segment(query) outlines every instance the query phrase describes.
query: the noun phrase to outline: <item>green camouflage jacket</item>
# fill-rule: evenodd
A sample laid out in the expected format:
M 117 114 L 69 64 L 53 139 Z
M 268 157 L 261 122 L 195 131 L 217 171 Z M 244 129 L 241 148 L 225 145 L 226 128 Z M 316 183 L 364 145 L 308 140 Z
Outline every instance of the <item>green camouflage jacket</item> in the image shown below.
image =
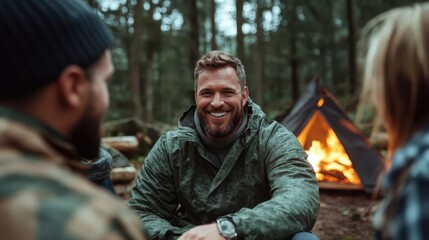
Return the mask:
M 300 231 L 309 231 L 315 223 L 319 207 L 319 199 L 318 186 L 313 169 L 306 159 L 306 155 L 295 136 L 279 123 L 268 121 L 259 106 L 249 101 L 247 110 L 249 118 L 247 128 L 240 138 L 233 144 L 219 170 L 211 162 L 214 157 L 211 152 L 207 151 L 200 140 L 193 121 L 195 107 L 191 107 L 181 118 L 179 129 L 165 133 L 157 142 L 147 157 L 137 179 L 137 184 L 133 190 L 129 205 L 138 213 L 150 239 L 168 239 L 170 235 L 176 237 L 194 226 L 214 222 L 219 216 L 230 216 L 235 224 L 239 239 L 286 239 L 293 234 Z
M 52 129 L 40 122 L 28 116 L 10 109 L 0 107 L 0 239 L 139 239 L 145 239 L 137 216 L 121 202 L 110 194 L 96 187 L 80 174 L 74 172 L 82 169 L 79 159 L 69 142 Z

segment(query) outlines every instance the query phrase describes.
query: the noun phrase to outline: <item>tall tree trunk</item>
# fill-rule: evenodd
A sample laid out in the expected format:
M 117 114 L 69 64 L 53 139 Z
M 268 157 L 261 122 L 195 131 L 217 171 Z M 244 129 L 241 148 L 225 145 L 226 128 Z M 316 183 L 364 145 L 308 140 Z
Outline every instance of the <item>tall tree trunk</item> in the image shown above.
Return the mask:
M 188 5 L 189 9 L 189 24 L 190 28 L 189 33 L 190 40 L 189 59 L 190 68 L 192 72 L 192 74 L 195 67 L 196 62 L 199 58 L 199 33 L 198 16 L 198 12 L 197 7 L 196 0 L 190 0 Z
M 146 71 L 145 92 L 145 116 L 144 118 L 146 122 L 151 123 L 152 123 L 154 119 L 153 114 L 153 102 L 154 104 L 153 97 L 154 99 L 153 92 L 153 71 L 154 55 L 154 51 L 153 49 L 149 49 L 147 50 L 146 59 Z
M 330 60 L 329 66 L 331 70 L 331 86 L 335 86 L 338 82 L 337 63 L 335 36 L 335 20 L 333 12 L 334 6 L 334 2 L 331 0 L 327 0 L 328 16 L 328 40 L 329 42 L 328 47 L 329 45 L 331 59 Z
M 257 30 L 256 35 L 256 42 L 255 69 L 256 73 L 255 74 L 256 86 L 255 92 L 256 94 L 255 99 L 257 103 L 263 107 L 264 105 L 263 93 L 264 93 L 263 81 L 264 73 L 263 63 L 264 55 L 264 40 L 263 25 L 262 27 L 263 21 L 263 14 L 264 4 L 263 0 L 257 0 L 256 22 L 256 26 Z
M 243 23 L 243 17 L 242 13 L 243 9 L 243 0 L 236 0 L 236 18 L 237 38 L 236 36 L 237 44 L 237 57 L 242 61 L 243 65 L 245 61 L 244 39 L 244 37 L 242 29 Z
M 216 8 L 216 4 L 215 0 L 212 0 L 210 1 L 211 5 L 211 40 L 211 49 L 214 50 L 218 49 L 218 47 L 216 41 L 216 35 L 217 35 L 215 19 Z
M 172 94 L 166 94 L 166 101 L 167 105 L 166 114 L 166 122 L 169 123 L 170 123 L 173 115 L 173 109 L 175 105 L 174 99 L 174 95 Z M 167 72 L 166 76 L 167 74 L 167 93 L 171 93 L 174 91 L 173 86 L 173 82 L 172 80 L 174 79 L 175 75 L 173 71 L 173 68 L 168 68 Z
M 356 65 L 355 58 L 356 54 L 355 51 L 355 30 L 353 12 L 353 0 L 346 0 L 347 15 L 348 27 L 348 53 L 349 75 L 349 84 L 348 93 L 351 95 L 356 92 Z
M 292 98 L 292 102 L 293 104 L 298 100 L 300 93 L 298 72 L 299 62 L 297 47 L 296 30 L 297 15 L 296 8 L 296 4 L 295 0 L 291 0 L 291 7 L 289 37 L 289 42 L 290 62 L 291 72 Z
M 154 39 L 158 36 L 162 36 L 160 34 L 156 34 L 157 28 L 158 26 L 153 18 L 154 10 L 155 10 L 155 6 L 152 0 L 149 0 L 150 8 L 148 12 L 149 19 L 148 19 L 146 27 L 148 34 L 147 44 L 146 51 L 146 75 L 144 83 L 144 107 L 145 105 L 144 112 L 144 120 L 149 123 L 152 123 L 154 119 L 153 107 L 154 103 L 153 88 L 153 70 L 154 60 L 156 45 L 161 39 Z
M 140 97 L 141 93 L 140 74 L 141 52 L 142 46 L 142 14 L 143 0 L 137 0 L 134 9 L 134 19 L 135 19 L 133 27 L 134 27 L 134 34 L 132 38 L 132 50 L 130 53 L 130 71 L 129 69 L 130 77 L 130 85 L 131 99 L 134 112 L 134 116 L 141 119 L 143 114 L 142 106 Z

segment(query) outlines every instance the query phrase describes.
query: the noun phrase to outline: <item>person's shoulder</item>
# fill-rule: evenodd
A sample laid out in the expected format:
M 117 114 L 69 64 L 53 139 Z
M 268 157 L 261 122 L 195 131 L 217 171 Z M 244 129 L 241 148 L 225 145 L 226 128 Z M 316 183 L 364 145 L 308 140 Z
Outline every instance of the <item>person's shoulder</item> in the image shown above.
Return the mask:
M 295 135 L 291 132 L 284 126 L 276 121 L 265 118 L 263 122 L 260 124 L 259 131 L 261 132 L 275 136 L 280 136 L 291 137 Z
M 182 152 L 187 144 L 196 144 L 199 140 L 197 133 L 189 128 L 185 128 L 181 127 L 174 130 L 168 131 L 159 138 L 156 143 L 151 149 L 146 160 L 145 159 L 146 163 L 150 162 L 152 157 L 155 156 L 156 159 L 163 158 L 168 155 L 174 152 Z M 160 163 L 157 159 L 155 164 Z
M 419 152 L 414 155 L 414 159 L 411 168 L 410 173 L 410 177 L 416 177 L 421 179 L 423 178 L 427 180 L 425 181 L 429 181 L 429 147 L 427 147 L 420 149 L 416 149 L 416 152 Z M 412 150 L 406 149 L 410 151 Z
M 302 157 L 304 156 L 303 152 L 302 147 L 298 141 L 296 136 L 291 132 L 284 126 L 276 121 L 267 120 L 260 124 L 258 131 L 259 141 L 269 147 L 282 148 L 287 145 L 287 149 L 293 149 Z
M 121 236 L 127 235 L 139 237 L 141 235 L 137 217 L 117 199 L 97 187 L 84 178 L 51 163 L 47 164 L 41 161 L 34 160 L 33 162 L 17 161 L 17 163 L 0 164 L 8 172 L 1 171 L 0 176 L 0 191 L 3 198 L 3 203 L 0 207 L 0 211 L 9 217 L 7 222 L 3 225 L 1 231 L 12 237 L 21 231 L 28 236 L 32 236 L 36 234 L 43 239 L 53 239 L 65 237 L 70 237 L 82 239 L 99 239 L 107 236 L 106 233 L 117 234 Z
M 169 131 L 168 131 L 161 136 L 160 140 L 167 142 L 177 142 L 175 143 L 183 142 L 194 141 L 199 138 L 198 137 L 196 130 L 192 128 L 188 127 L 179 127 L 179 128 Z

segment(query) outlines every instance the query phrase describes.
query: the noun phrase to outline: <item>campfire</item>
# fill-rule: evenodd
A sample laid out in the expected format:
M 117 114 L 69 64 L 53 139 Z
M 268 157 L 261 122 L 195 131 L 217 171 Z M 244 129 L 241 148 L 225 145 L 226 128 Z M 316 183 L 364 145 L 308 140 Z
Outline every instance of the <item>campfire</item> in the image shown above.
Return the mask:
M 360 184 L 359 178 L 357 174 L 353 168 L 351 161 L 340 142 L 335 134 L 332 129 L 328 129 L 328 135 L 325 142 L 313 140 L 310 148 L 306 151 L 308 155 L 308 160 L 312 165 L 317 177 L 318 181 L 334 182 L 356 184 Z
M 298 136 L 299 141 L 307 152 L 309 161 L 312 165 L 319 182 L 325 182 L 351 184 L 360 185 L 360 180 L 355 170 L 349 157 L 334 131 L 319 112 L 316 112 L 313 116 L 309 123 Z M 321 108 L 324 102 L 321 98 L 317 104 Z
M 296 135 L 299 141 L 309 156 L 308 159 L 315 171 L 320 188 L 337 189 L 358 190 L 362 189 L 369 193 L 373 191 L 378 177 L 382 169 L 382 159 L 380 154 L 369 143 L 359 130 L 348 117 L 346 113 L 340 106 L 331 93 L 321 86 L 320 81 L 317 79 L 310 83 L 305 93 L 298 101 L 287 117 L 280 122 Z

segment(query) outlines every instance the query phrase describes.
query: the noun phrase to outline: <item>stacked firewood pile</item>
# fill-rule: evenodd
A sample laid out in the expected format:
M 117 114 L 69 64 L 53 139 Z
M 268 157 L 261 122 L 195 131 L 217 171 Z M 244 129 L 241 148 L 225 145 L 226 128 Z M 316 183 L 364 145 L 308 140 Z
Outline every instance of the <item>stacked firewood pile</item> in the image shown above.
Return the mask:
M 102 138 L 102 145 L 105 147 L 112 157 L 113 161 L 113 167 L 110 176 L 116 192 L 119 197 L 126 199 L 129 197 L 129 193 L 134 184 L 135 179 L 137 174 L 137 169 L 129 160 L 126 156 L 127 154 L 135 152 L 138 150 L 139 144 L 137 137 L 133 136 L 122 136 L 118 137 L 106 137 Z

